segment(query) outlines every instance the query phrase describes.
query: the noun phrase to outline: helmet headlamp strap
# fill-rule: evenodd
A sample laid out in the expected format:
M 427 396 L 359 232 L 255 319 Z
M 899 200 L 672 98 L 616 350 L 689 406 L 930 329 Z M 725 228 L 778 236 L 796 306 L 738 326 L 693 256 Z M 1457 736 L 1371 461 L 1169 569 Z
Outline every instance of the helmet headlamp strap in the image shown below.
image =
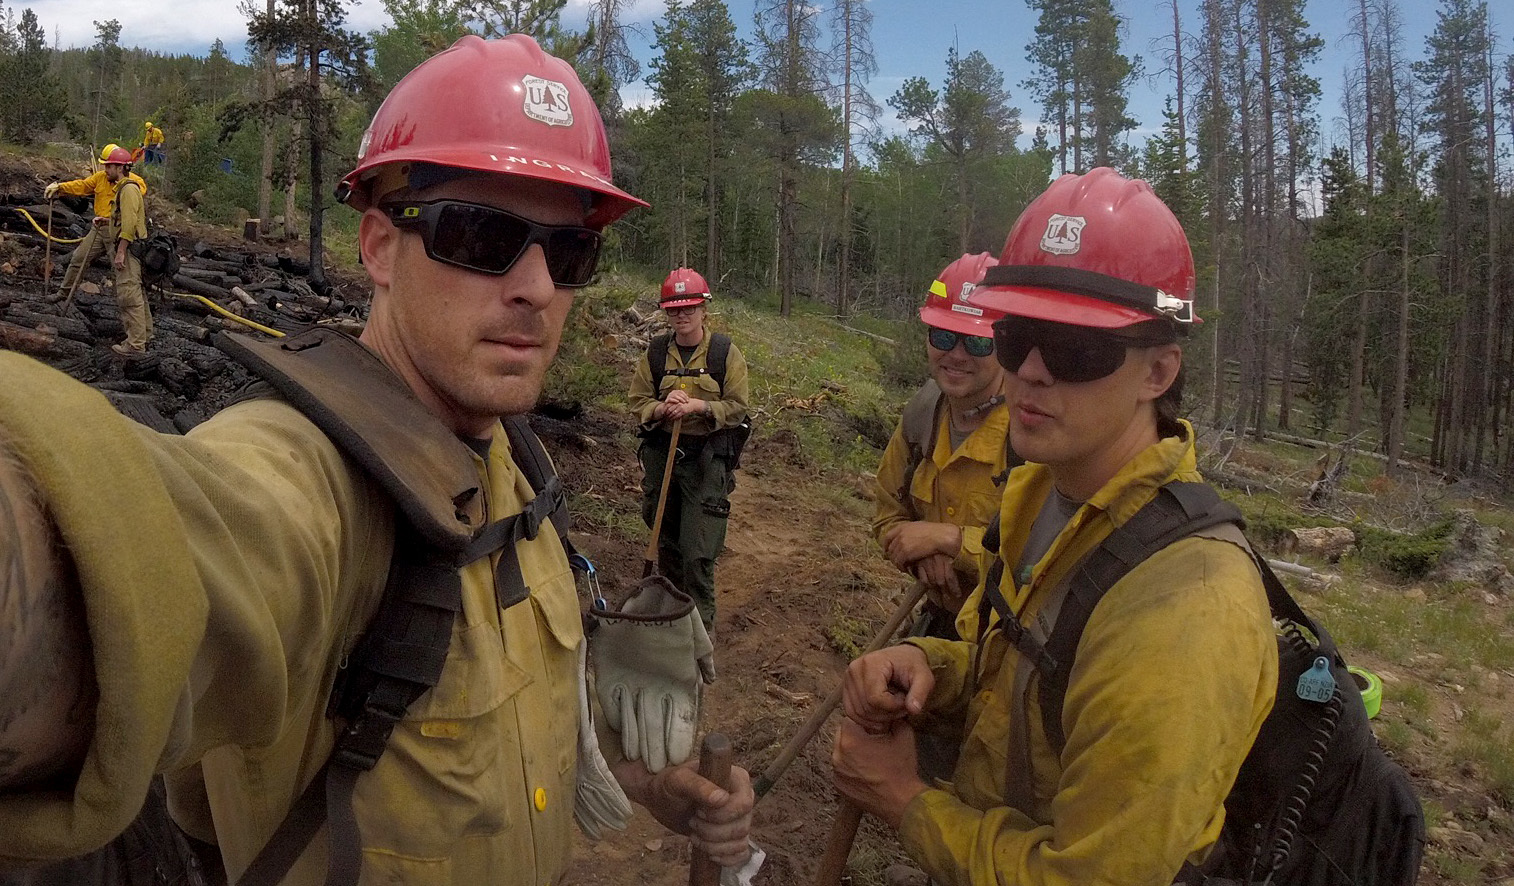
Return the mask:
M 1193 323 L 1192 303 L 1166 293 L 1155 287 L 1147 286 L 1096 272 L 1075 268 L 1040 265 L 1000 265 L 987 269 L 981 286 L 1020 286 L 1051 289 L 1078 295 L 1083 295 L 1170 318 L 1178 322 Z

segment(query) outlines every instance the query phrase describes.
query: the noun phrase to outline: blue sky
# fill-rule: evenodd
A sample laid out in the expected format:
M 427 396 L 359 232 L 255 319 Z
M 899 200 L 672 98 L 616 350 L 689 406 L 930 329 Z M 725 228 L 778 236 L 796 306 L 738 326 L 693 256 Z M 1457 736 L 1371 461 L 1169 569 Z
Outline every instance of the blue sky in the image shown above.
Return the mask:
M 1022 109 L 1028 134 L 1040 111 L 1018 85 L 1029 73 L 1024 48 L 1032 36 L 1036 16 L 1019 0 L 870 0 L 874 15 L 873 38 L 879 71 L 868 87 L 882 105 L 907 77 L 922 76 L 939 86 L 948 47 L 956 43 L 963 54 L 980 49 L 1003 73 L 1014 104 Z M 30 6 L 61 46 L 83 46 L 94 42 L 93 21 L 115 18 L 122 22 L 122 44 L 166 51 L 204 54 L 218 36 L 235 55 L 246 41 L 245 22 L 234 0 L 113 0 L 107 9 L 94 0 L 37 0 L 29 4 L 14 0 L 8 11 Z M 1141 125 L 1131 139 L 1142 142 L 1145 133 L 1160 126 L 1163 100 L 1174 88 L 1161 54 L 1170 42 L 1171 16 L 1167 0 L 1115 0 L 1116 10 L 1130 23 L 1123 42 L 1128 54 L 1144 56 L 1147 76 L 1132 89 L 1130 111 Z M 1326 142 L 1337 136 L 1342 71 L 1355 60 L 1349 32 L 1349 9 L 1357 4 L 1343 0 L 1308 0 L 1307 15 L 1314 31 L 1327 41 L 1314 71 L 1324 87 L 1321 109 Z M 1399 0 L 1406 48 L 1411 58 L 1422 57 L 1425 37 L 1433 30 L 1439 3 L 1432 0 Z M 632 8 L 633 25 L 639 32 L 632 44 L 645 67 L 651 56 L 652 21 L 663 13 L 663 0 L 639 0 Z M 1514 51 L 1514 4 L 1495 1 L 1489 5 L 1499 39 L 1498 58 Z M 352 6 L 348 24 L 361 31 L 379 28 L 387 21 L 379 0 L 364 0 Z M 754 0 L 728 0 L 733 18 L 743 37 L 751 37 Z M 1179 0 L 1185 31 L 1197 30 L 1197 0 Z M 571 27 L 585 19 L 586 0 L 570 0 L 564 19 Z M 646 97 L 646 90 L 634 84 L 625 91 L 631 102 Z

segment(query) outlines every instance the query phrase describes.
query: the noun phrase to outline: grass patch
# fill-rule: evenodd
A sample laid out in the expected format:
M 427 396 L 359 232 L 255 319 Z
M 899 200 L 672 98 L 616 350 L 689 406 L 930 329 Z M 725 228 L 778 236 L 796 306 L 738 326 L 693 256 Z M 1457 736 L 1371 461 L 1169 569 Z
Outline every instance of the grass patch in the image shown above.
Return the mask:
M 832 603 L 831 621 L 825 629 L 825 635 L 832 647 L 849 661 L 859 657 L 867 647 L 875 631 L 867 621 L 849 612 L 847 602 L 839 597 Z
M 1486 786 L 1493 795 L 1506 803 L 1514 799 L 1514 751 L 1510 747 L 1511 733 L 1500 717 L 1468 709 L 1460 724 L 1460 733 L 1455 743 L 1454 758 L 1465 761 L 1477 770 L 1480 782 Z

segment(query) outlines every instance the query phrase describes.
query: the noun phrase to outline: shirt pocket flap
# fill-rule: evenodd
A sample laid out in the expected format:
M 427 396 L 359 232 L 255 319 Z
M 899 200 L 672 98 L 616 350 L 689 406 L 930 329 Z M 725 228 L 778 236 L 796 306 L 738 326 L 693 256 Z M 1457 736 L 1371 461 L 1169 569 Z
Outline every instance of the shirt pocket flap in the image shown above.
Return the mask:
M 571 570 L 566 570 L 531 590 L 530 599 L 556 642 L 565 649 L 576 650 L 584 635 L 574 576 Z
M 696 385 L 700 391 L 712 395 L 706 399 L 719 399 L 721 388 L 720 383 L 707 372 L 697 376 Z
M 469 719 L 492 711 L 531 682 L 531 676 L 505 656 L 500 632 L 493 624 L 481 623 L 455 631 L 438 685 L 419 699 L 412 709 L 415 719 Z

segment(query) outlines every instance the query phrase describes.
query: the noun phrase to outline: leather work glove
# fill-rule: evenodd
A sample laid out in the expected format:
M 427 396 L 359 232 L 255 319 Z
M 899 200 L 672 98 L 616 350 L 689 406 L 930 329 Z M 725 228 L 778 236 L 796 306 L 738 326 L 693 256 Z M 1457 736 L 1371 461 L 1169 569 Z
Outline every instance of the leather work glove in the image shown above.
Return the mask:
M 52 200 L 55 197 L 59 190 L 59 183 L 54 182 L 46 185 L 43 192 L 44 199 Z
M 692 600 L 659 575 L 645 580 L 616 613 L 595 612 L 602 621 L 592 642 L 596 676 L 596 691 L 609 725 L 621 734 L 623 752 L 627 760 L 641 760 L 652 774 L 685 761 L 694 753 L 701 685 L 714 680 L 713 647 Z
M 586 640 L 579 645 L 578 695 L 579 703 L 578 755 L 576 779 L 574 818 L 582 832 L 592 840 L 599 840 L 607 829 L 624 830 L 633 812 L 631 803 L 605 761 L 596 737 L 587 687 L 587 658 L 588 644 Z

